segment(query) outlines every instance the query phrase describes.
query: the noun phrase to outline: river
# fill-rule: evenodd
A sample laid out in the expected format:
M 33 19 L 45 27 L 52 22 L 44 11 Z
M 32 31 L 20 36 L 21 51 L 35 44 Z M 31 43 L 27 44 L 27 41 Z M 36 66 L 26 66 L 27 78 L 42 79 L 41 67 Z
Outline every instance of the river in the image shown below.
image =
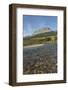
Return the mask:
M 47 73 L 56 73 L 57 71 L 57 44 L 55 43 L 46 43 L 48 44 L 44 44 L 29 46 L 27 46 L 23 48 L 23 74 L 32 74 Z

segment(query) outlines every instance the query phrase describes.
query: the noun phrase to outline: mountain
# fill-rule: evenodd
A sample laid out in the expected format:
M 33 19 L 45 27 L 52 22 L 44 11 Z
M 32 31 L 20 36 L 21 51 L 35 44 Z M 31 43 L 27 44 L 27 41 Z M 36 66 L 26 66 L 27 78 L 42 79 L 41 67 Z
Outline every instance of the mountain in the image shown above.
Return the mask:
M 56 36 L 57 34 L 57 32 L 53 31 L 49 31 L 51 32 L 48 32 L 36 34 L 32 36 L 28 36 L 23 39 L 27 39 L 40 37 L 45 37 L 52 36 Z
M 45 27 L 40 29 L 39 29 L 33 32 L 33 35 L 44 33 L 52 31 L 51 30 L 51 29 L 47 27 L 48 28 Z

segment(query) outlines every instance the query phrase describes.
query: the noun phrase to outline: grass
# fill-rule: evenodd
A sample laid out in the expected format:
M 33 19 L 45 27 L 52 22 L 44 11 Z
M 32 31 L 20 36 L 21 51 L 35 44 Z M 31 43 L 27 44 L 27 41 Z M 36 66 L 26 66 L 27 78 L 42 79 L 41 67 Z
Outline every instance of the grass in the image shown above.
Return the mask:
M 49 32 L 35 35 L 28 37 L 23 38 L 23 44 L 24 46 L 36 44 L 41 44 L 49 42 L 56 42 L 57 38 L 57 32 L 55 32 L 51 31 L 53 32 Z
M 38 44 L 48 43 L 48 42 L 52 43 L 56 42 L 57 38 L 56 36 L 49 36 L 49 37 L 37 38 L 24 39 L 23 44 L 25 46 L 29 45 Z

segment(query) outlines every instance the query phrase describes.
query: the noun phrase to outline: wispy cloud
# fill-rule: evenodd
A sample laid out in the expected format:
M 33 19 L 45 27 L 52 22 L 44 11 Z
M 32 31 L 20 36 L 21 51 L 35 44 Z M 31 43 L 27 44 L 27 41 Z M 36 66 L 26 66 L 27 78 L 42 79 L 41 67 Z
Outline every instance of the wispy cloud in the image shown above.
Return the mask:
M 28 23 L 26 26 L 26 29 L 24 26 L 24 36 L 28 36 L 32 35 L 32 30 L 31 32 L 32 28 L 31 24 Z

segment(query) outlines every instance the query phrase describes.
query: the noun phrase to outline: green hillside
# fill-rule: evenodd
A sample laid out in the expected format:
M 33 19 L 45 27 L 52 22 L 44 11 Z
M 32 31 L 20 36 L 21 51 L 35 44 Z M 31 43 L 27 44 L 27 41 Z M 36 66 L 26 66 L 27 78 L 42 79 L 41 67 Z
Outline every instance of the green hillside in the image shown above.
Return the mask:
M 57 38 L 57 32 L 52 31 L 50 32 L 49 32 L 38 34 L 32 36 L 26 37 L 23 38 L 23 42 L 24 46 L 29 45 L 36 44 L 40 44 L 50 42 L 56 42 Z

